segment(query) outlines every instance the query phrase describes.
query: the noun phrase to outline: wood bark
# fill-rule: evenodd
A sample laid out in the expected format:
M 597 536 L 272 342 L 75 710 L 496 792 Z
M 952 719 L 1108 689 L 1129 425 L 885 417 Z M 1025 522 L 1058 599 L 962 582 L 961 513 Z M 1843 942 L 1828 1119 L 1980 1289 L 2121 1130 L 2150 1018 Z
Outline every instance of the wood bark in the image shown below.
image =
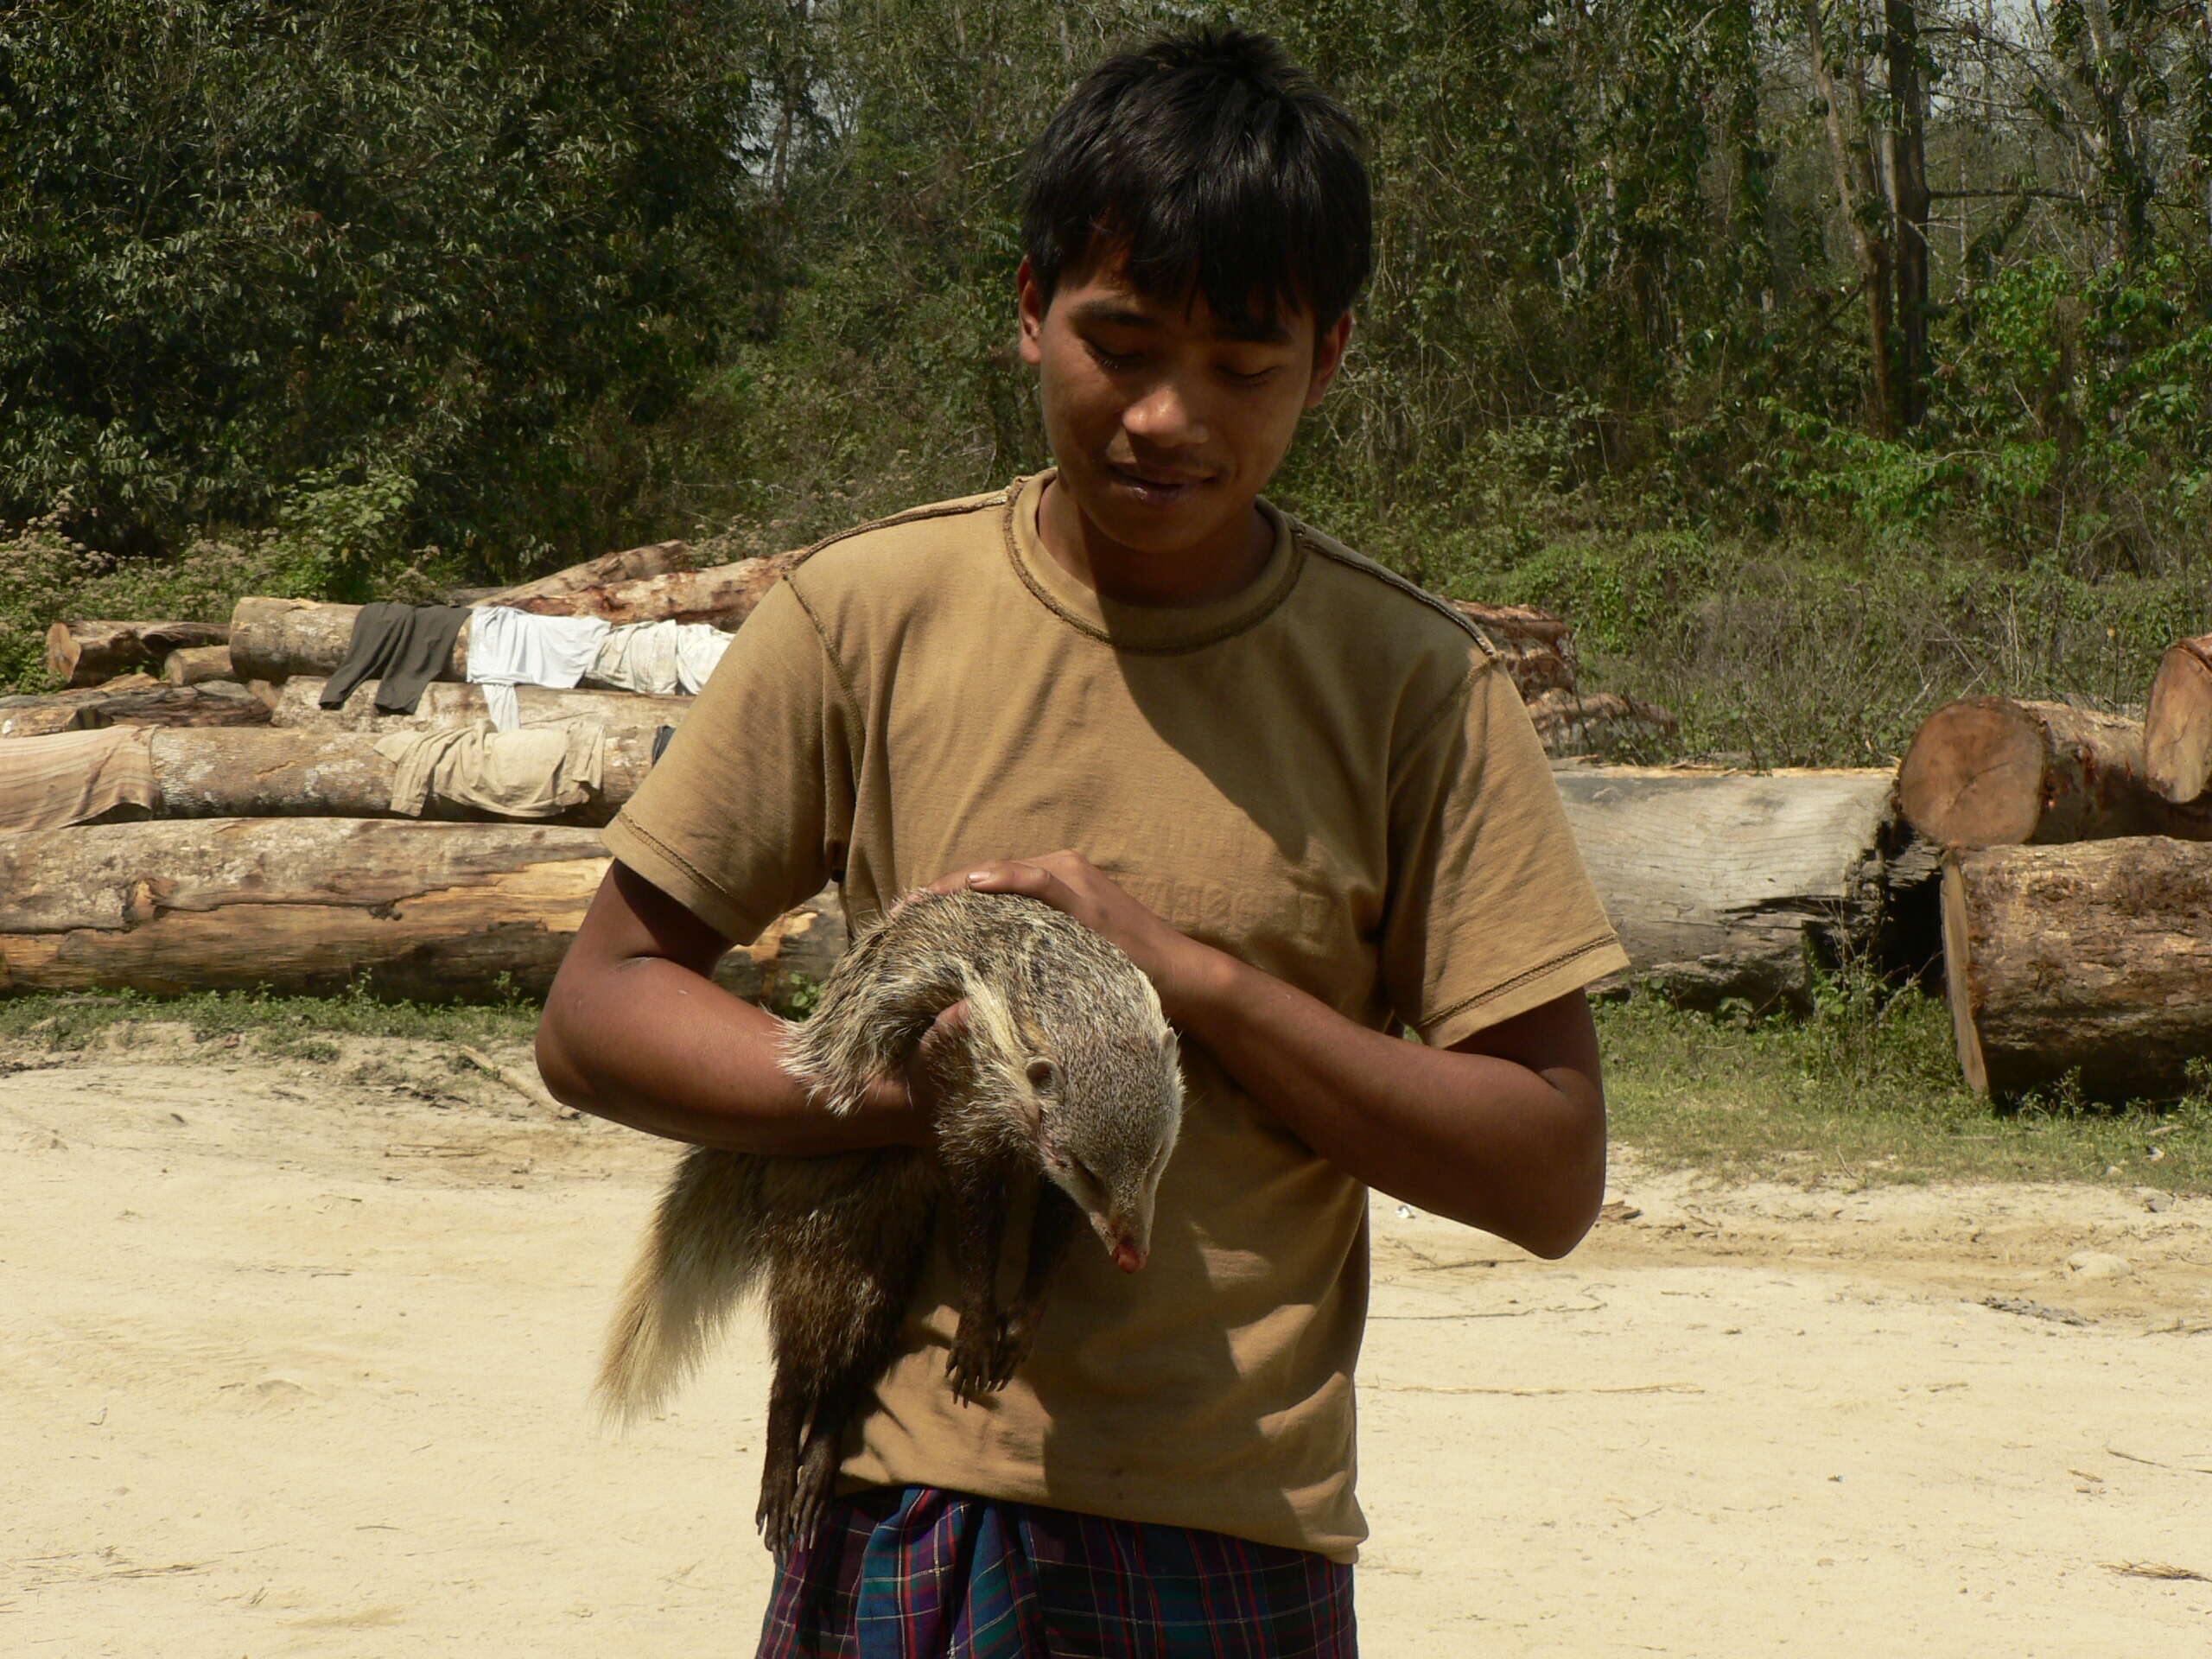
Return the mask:
M 226 643 L 229 631 L 224 625 L 194 622 L 127 620 L 94 620 L 87 621 L 57 621 L 48 630 L 45 662 L 49 675 L 67 688 L 91 687 L 118 676 L 159 662 L 172 651 Z
M 1899 774 L 1900 804 L 1919 833 L 1941 844 L 1962 847 L 2063 842 L 2153 834 L 2212 840 L 2212 804 L 2196 810 L 2172 804 L 2152 785 L 2146 768 L 2143 725 L 2131 717 L 2059 704 L 1986 697 L 1947 703 L 1923 722 L 1907 750 Z
M 686 571 L 535 597 L 515 606 L 539 615 L 594 615 L 615 626 L 666 620 L 736 627 L 796 559 L 797 555 L 779 555 L 695 571 Z M 249 596 L 239 601 L 232 613 L 230 644 L 235 669 L 240 678 L 280 680 L 297 676 L 329 676 L 346 656 L 359 607 Z M 441 678 L 466 681 L 469 629 L 464 625 Z
M 1895 260 L 1896 312 L 1898 340 L 1896 391 L 1899 424 L 1908 429 L 1919 425 L 1925 413 L 1925 385 L 1929 365 L 1928 326 L 1929 264 L 1928 229 L 1932 198 L 1927 181 L 1925 132 L 1929 99 L 1922 67 L 1921 29 L 1915 0 L 1884 0 L 1885 54 L 1889 94 L 1884 134 L 1889 162 L 1885 171 Z
M 439 682 L 427 687 L 413 715 L 382 715 L 372 708 L 377 682 L 358 686 L 339 709 L 322 709 L 319 704 L 323 679 L 290 679 L 281 687 L 270 721 L 274 726 L 304 730 L 338 731 L 381 731 L 434 728 L 472 724 L 489 717 L 481 687 Z M 608 690 L 563 690 L 521 685 L 516 690 L 524 722 L 582 717 L 602 721 L 610 734 L 643 732 L 649 737 L 659 726 L 680 724 L 694 699 Z
M 237 679 L 226 643 L 197 647 L 181 648 L 170 652 L 162 663 L 161 677 L 165 685 L 188 686 L 207 681 L 233 681 Z
M 192 687 L 167 686 L 145 675 L 133 675 L 97 687 L 39 696 L 0 696 L 0 739 L 110 726 L 254 726 L 270 723 L 270 709 L 242 687 L 226 682 L 208 682 Z
M 2212 634 L 2175 642 L 2164 655 L 2150 693 L 2145 730 L 2145 769 L 2152 785 L 2165 800 L 2177 804 L 2202 802 L 2212 785 Z
M 1532 699 L 1551 690 L 1574 690 L 1578 664 L 1571 628 L 1562 619 L 1534 607 L 1491 605 L 1472 601 L 1452 601 L 1453 607 L 1478 625 L 1498 649 L 1524 699 Z
M 1869 403 L 1874 435 L 1885 439 L 1894 436 L 1897 404 L 1891 372 L 1891 334 L 1894 260 L 1889 240 L 1870 229 L 1862 211 L 1862 200 L 1874 194 L 1874 180 L 1866 175 L 1861 188 L 1854 188 L 1853 171 L 1866 163 L 1845 135 L 1843 105 L 1828 62 L 1823 35 L 1825 16 L 1820 0 L 1805 0 L 1809 67 L 1824 111 L 1834 176 L 1842 214 L 1851 227 L 1861 273 L 1861 292 L 1866 299 L 1871 384 Z M 1854 124 L 1864 131 L 1863 109 Z
M 448 602 L 459 604 L 523 607 L 525 601 L 572 593 L 582 589 L 688 571 L 694 568 L 690 545 L 677 539 L 609 553 L 524 582 L 500 588 L 465 590 L 448 598 Z
M 1611 693 L 1581 693 L 1556 687 L 1529 701 L 1529 715 L 1548 755 L 1559 759 L 1615 748 L 1647 747 L 1666 743 L 1679 728 L 1676 717 L 1665 709 Z
M 1942 881 L 1942 918 L 1947 983 L 1961 1066 L 1973 1088 L 2002 1099 L 2077 1075 L 2083 1094 L 2096 1099 L 2163 1098 L 2187 1092 L 2189 1061 L 2212 1052 L 2212 846 L 2167 837 L 2139 837 L 2063 845 L 1962 849 L 1946 857 Z
M 1884 770 L 1790 771 L 1759 774 L 1633 767 L 1574 766 L 1554 769 L 1569 823 L 1597 889 L 1630 958 L 1630 978 L 1686 1005 L 1711 1008 L 1736 999 L 1756 1009 L 1808 1006 L 1816 967 L 1868 958 L 1886 968 L 1934 957 L 1933 909 L 1906 889 L 1911 841 L 1895 810 L 1893 775 Z
M 505 985 L 522 995 L 543 994 L 608 864 L 596 830 L 581 828 L 304 818 L 124 823 L 0 836 L 0 991 L 124 989 L 159 993 L 265 986 L 283 993 L 334 993 L 362 978 L 374 994 L 430 1001 L 483 999 Z M 744 995 L 775 994 L 796 970 L 810 972 L 842 933 L 832 897 L 824 895 L 772 925 L 760 945 L 726 957 L 715 977 Z
M 238 678 L 278 681 L 302 675 L 327 677 L 346 659 L 360 606 L 257 596 L 241 598 L 233 608 L 229 644 L 234 668 Z M 468 627 L 463 624 L 441 677 L 456 681 L 466 678 Z
M 150 817 L 162 818 L 320 817 L 365 818 L 402 817 L 390 810 L 395 763 L 376 752 L 378 733 L 271 728 L 257 731 L 158 731 L 149 734 L 152 770 L 157 798 Z M 544 822 L 602 826 L 627 801 L 649 769 L 652 733 L 634 728 L 607 733 L 601 790 L 593 798 Z M 420 817 L 435 821 L 516 822 L 484 810 L 432 798 Z
M 516 607 L 542 614 L 594 615 L 615 626 L 664 620 L 711 624 L 730 628 L 738 626 L 782 575 L 797 563 L 799 554 L 787 553 L 537 597 L 520 603 Z

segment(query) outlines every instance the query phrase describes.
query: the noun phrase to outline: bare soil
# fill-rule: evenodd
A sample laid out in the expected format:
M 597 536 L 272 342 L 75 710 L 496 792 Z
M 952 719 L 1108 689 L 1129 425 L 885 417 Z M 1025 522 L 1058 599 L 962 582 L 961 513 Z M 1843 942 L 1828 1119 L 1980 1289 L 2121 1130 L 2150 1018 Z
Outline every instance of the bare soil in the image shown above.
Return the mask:
M 749 1654 L 770 1567 L 749 1527 L 766 1368 L 750 1328 L 667 1417 L 620 1441 L 596 1432 L 585 1398 L 601 1327 L 672 1149 L 533 1103 L 433 1045 L 346 1038 L 334 1061 L 275 1060 L 162 1026 L 135 1026 L 77 1057 L 0 1049 L 0 1652 L 73 1659 L 623 1656 L 654 1659 Z M 1375 1313 L 1363 1369 L 1363 1490 L 1375 1529 L 1358 1581 L 1366 1651 L 1442 1656 L 2167 1656 L 2212 1649 L 2212 1201 L 2056 1186 L 1728 1187 L 1623 1163 L 1607 1220 L 1567 1262 L 1537 1263 L 1482 1236 L 1376 1201 Z

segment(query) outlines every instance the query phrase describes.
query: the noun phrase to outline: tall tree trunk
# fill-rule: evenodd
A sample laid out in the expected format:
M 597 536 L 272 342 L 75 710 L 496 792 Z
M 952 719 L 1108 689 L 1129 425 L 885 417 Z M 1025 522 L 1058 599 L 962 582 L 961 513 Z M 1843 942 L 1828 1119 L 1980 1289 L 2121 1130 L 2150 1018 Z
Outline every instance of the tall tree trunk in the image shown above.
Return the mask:
M 1921 66 L 1921 35 L 1914 0 L 1885 0 L 1885 50 L 1890 110 L 1886 137 L 1889 161 L 1886 171 L 1895 262 L 1896 308 L 1898 347 L 1895 391 L 1898 423 L 1906 430 L 1917 426 L 1924 416 L 1926 377 L 1929 370 L 1927 316 L 1929 282 L 1929 253 L 1927 234 L 1931 198 L 1926 175 L 1925 133 L 1928 98 Z
M 1871 423 L 1876 436 L 1893 437 L 1897 407 L 1891 371 L 1893 257 L 1888 241 L 1872 232 L 1862 213 L 1862 197 L 1874 194 L 1870 178 L 1864 191 L 1853 185 L 1853 152 L 1845 133 L 1841 100 L 1828 64 L 1823 34 L 1823 14 L 1816 0 L 1808 0 L 1806 13 L 1810 70 L 1823 105 L 1840 207 L 1855 239 L 1867 308 L 1871 381 Z

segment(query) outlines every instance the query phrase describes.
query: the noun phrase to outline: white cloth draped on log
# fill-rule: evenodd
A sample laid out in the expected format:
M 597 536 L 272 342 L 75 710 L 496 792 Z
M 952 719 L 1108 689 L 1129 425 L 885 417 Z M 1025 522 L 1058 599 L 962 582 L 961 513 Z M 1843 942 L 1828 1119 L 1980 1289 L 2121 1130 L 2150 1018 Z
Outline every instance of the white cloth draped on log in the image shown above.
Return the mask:
M 469 620 L 467 680 L 482 686 L 493 727 L 505 733 L 520 726 L 519 704 L 512 687 L 524 683 L 561 690 L 575 688 L 589 671 L 611 630 L 606 620 L 594 617 L 543 616 L 505 607 L 475 607 Z
M 709 625 L 663 620 L 615 626 L 600 648 L 588 676 L 596 683 L 616 689 L 658 695 L 695 694 L 702 690 L 731 642 L 732 633 Z

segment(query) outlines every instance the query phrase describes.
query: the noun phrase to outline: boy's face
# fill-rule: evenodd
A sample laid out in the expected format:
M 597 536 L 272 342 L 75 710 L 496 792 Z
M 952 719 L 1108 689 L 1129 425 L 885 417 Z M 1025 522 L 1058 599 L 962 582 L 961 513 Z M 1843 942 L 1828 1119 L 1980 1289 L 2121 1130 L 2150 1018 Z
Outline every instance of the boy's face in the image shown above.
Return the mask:
M 1043 418 L 1059 477 L 1088 523 L 1089 536 L 1140 555 L 1239 558 L 1252 543 L 1253 502 L 1286 455 L 1302 412 L 1319 403 L 1340 364 L 1351 327 L 1348 315 L 1319 334 L 1310 310 L 1285 310 L 1262 332 L 1233 331 L 1220 322 L 1195 284 L 1189 300 L 1160 301 L 1134 289 L 1117 254 L 1065 275 L 1046 307 L 1026 260 L 1019 275 L 1021 356 L 1039 369 Z

